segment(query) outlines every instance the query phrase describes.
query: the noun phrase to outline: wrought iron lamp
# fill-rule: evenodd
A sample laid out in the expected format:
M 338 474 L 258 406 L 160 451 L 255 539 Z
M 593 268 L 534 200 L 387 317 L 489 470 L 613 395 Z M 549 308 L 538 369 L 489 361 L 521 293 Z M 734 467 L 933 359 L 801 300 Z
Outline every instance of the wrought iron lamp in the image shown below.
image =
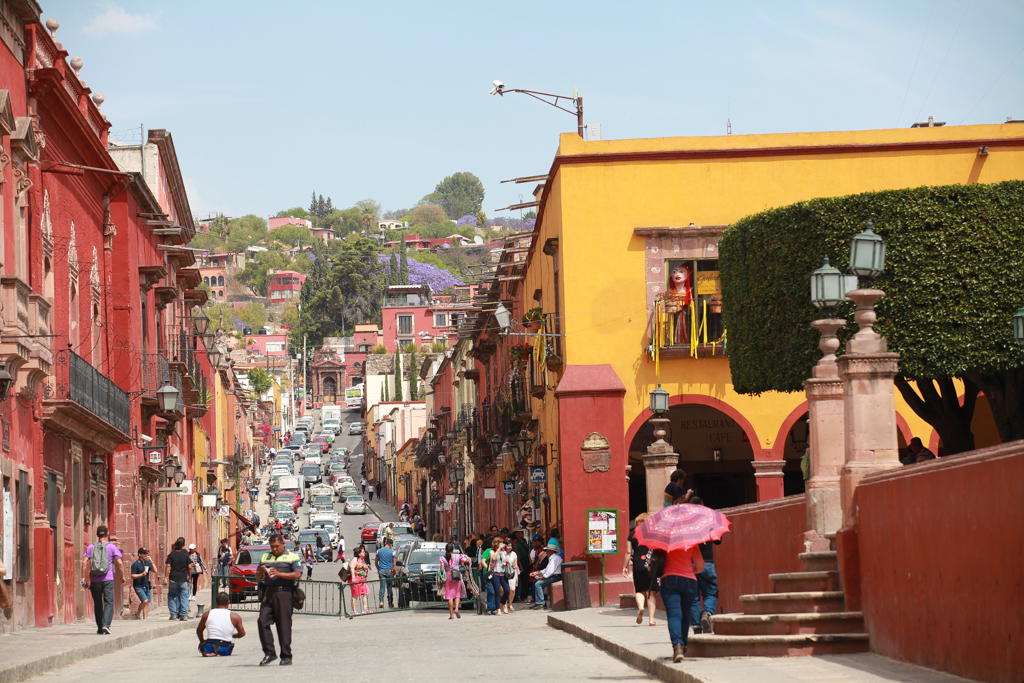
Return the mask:
M 6 368 L 6 363 L 0 361 L 0 401 L 4 401 L 8 398 L 8 394 L 13 382 L 13 378 Z
M 177 468 L 173 475 L 173 480 L 176 486 L 180 486 L 183 482 L 185 478 L 185 473 L 183 469 Z
M 494 312 L 494 316 L 496 321 L 503 332 L 508 331 L 511 327 L 511 313 L 506 309 L 502 303 L 499 302 Z
M 94 479 L 99 479 L 101 476 L 105 467 L 105 462 L 98 454 L 94 454 L 92 458 L 89 462 L 92 474 Z
M 208 317 L 204 311 L 200 310 L 197 315 L 192 316 L 191 319 L 193 321 L 195 330 L 198 336 L 205 336 L 209 328 L 209 324 L 210 322 Z
M 177 401 L 180 392 L 176 387 L 172 386 L 169 380 L 165 380 L 164 385 L 155 393 L 157 393 L 161 409 L 165 412 L 174 411 Z
M 177 467 L 175 463 L 169 460 L 162 466 L 162 471 L 165 477 L 169 481 L 173 479 Z

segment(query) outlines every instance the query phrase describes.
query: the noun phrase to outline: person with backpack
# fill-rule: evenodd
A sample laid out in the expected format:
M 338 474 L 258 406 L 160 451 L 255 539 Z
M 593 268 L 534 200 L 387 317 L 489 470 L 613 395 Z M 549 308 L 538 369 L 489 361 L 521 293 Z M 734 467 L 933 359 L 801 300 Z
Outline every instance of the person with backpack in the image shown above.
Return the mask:
M 187 621 L 189 610 L 189 582 L 191 570 L 191 561 L 188 553 L 184 549 L 184 540 L 180 538 L 174 542 L 173 550 L 167 557 L 165 561 L 165 581 L 168 586 L 168 606 L 171 620 Z
M 110 634 L 110 627 L 113 617 L 113 589 L 115 566 L 118 573 L 123 576 L 122 552 L 112 543 L 107 540 L 109 530 L 104 524 L 96 528 L 97 541 L 87 547 L 84 557 L 82 572 L 84 577 L 83 586 L 91 591 L 94 607 L 94 615 L 97 627 L 97 634 Z

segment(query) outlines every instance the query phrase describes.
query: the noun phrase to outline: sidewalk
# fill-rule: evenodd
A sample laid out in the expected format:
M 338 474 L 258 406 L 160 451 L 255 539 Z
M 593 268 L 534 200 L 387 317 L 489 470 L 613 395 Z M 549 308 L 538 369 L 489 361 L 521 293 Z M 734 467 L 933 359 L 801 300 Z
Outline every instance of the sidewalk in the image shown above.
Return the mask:
M 193 618 L 185 622 L 169 620 L 167 606 L 151 609 L 148 620 L 114 620 L 111 626 L 111 635 L 97 635 L 94 621 L 44 628 L 30 628 L 0 637 L 0 683 L 14 683 L 85 660 L 108 654 L 155 639 L 176 634 L 184 630 L 194 630 L 199 622 Z
M 821 681 L 844 683 L 967 683 L 972 681 L 949 674 L 908 664 L 870 653 L 860 654 L 778 658 L 753 657 L 688 659 L 679 664 L 673 664 L 665 614 L 659 611 L 656 616 L 658 626 L 650 627 L 645 623 L 638 626 L 635 622 L 636 611 L 613 608 L 593 608 L 581 610 L 548 613 L 547 625 L 577 636 L 653 677 L 672 683 L 771 683 Z
M 367 502 L 368 507 L 381 522 L 399 522 L 399 514 L 392 506 L 382 501 L 376 499 L 371 502 Z

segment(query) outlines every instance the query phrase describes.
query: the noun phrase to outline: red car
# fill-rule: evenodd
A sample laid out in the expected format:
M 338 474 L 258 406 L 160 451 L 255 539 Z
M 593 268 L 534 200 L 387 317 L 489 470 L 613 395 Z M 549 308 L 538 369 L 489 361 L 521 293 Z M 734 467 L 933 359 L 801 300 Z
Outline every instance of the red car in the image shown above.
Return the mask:
M 301 501 L 301 497 L 296 492 L 289 491 L 279 493 L 275 498 L 273 503 L 291 502 L 294 510 L 297 510 Z
M 232 565 L 229 570 L 229 579 L 231 598 L 231 602 L 242 602 L 249 598 L 257 595 L 258 581 L 253 579 L 263 554 L 270 551 L 270 545 L 257 545 L 255 546 L 243 546 L 236 554 Z
M 376 542 L 377 530 L 382 523 L 381 521 L 370 521 L 364 523 L 361 532 L 361 540 L 363 543 L 368 542 Z

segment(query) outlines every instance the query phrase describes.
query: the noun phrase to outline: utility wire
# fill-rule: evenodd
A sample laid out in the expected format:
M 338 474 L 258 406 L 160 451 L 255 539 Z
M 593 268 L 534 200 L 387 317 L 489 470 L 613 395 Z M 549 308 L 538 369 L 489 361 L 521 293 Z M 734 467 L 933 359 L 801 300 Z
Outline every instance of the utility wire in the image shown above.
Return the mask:
M 956 37 L 969 8 L 974 0 L 969 0 L 962 15 L 954 33 L 940 63 L 939 67 L 924 99 L 918 114 L 914 119 L 919 120 L 935 83 L 941 70 L 945 60 Z
M 960 122 L 962 125 L 974 110 L 985 98 L 996 84 L 1009 69 L 1021 54 L 1024 53 L 1024 46 L 1021 49 L 988 88 L 982 96 Z
M 896 127 L 899 127 L 899 122 L 912 84 L 916 69 L 930 25 L 934 12 L 935 5 L 938 0 L 933 0 L 933 3 L 926 24 L 925 30 L 920 43 L 919 48 L 905 94 L 897 120 Z

